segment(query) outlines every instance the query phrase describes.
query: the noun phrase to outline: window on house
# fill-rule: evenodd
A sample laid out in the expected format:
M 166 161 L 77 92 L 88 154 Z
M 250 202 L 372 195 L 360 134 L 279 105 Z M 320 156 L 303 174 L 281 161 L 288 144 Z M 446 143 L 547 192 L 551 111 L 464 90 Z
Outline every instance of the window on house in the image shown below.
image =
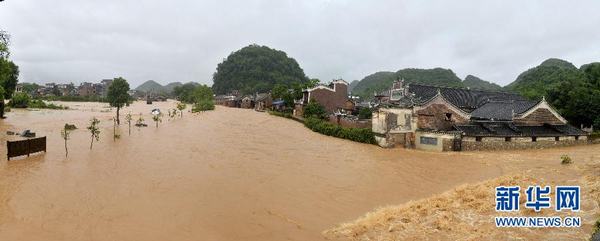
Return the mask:
M 476 137 L 476 142 L 481 142 L 482 141 L 482 137 Z
M 452 117 L 452 113 L 445 113 L 445 119 L 448 121 L 450 121 Z
M 555 137 L 555 141 L 559 141 L 561 139 L 559 137 Z
M 537 137 L 532 137 L 532 142 L 536 142 L 537 141 Z
M 420 139 L 420 143 L 426 145 L 437 145 L 437 138 L 431 137 L 425 137 L 421 136 Z
M 511 142 L 511 137 L 505 137 L 505 142 Z

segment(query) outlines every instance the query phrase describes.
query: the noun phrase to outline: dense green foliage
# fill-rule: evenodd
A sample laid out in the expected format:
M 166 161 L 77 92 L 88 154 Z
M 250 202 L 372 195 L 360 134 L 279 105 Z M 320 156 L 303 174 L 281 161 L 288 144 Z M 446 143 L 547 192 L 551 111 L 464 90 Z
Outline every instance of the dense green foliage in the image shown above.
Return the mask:
M 119 115 L 120 109 L 126 105 L 129 105 L 132 101 L 132 99 L 128 92 L 130 89 L 128 82 L 124 78 L 119 77 L 114 79 L 111 84 L 108 88 L 107 95 L 107 99 L 111 106 L 117 108 L 116 115 L 116 120 L 117 124 L 120 124 L 120 117 Z
M 7 98 L 11 97 L 15 90 L 18 81 L 19 71 L 18 66 L 8 59 L 0 58 L 0 86 L 4 87 L 5 93 L 4 97 Z
M 28 94 L 24 93 L 15 93 L 10 102 L 9 105 L 14 108 L 27 108 L 31 99 L 31 98 Z
M 304 107 L 303 116 L 305 118 L 311 118 L 324 119 L 328 118 L 328 115 L 324 107 L 317 102 L 317 101 L 312 100 Z
M 45 100 L 54 101 L 76 102 L 108 102 L 107 98 L 100 96 L 96 95 L 84 96 L 73 96 L 69 95 L 65 96 L 55 96 L 51 95 L 47 96 L 39 97 Z
M 289 85 L 280 84 L 276 84 L 271 91 L 272 99 L 282 99 L 286 107 L 292 108 L 294 105 L 294 101 L 303 98 L 303 89 L 314 88 L 320 81 L 317 79 L 312 79 L 307 82 L 303 83 L 293 83 Z
M 430 69 L 421 69 L 409 68 L 407 69 L 403 69 L 396 72 L 380 72 L 367 76 L 360 81 L 352 91 L 353 95 L 357 95 L 367 99 L 373 97 L 373 93 L 389 89 L 394 81 L 402 78 L 405 80 L 405 84 L 409 84 L 413 83 L 430 85 L 454 87 L 464 87 L 461 79 L 457 77 L 453 71 L 449 69 L 438 68 Z
M 174 87 L 172 94 L 177 100 L 187 103 L 194 103 L 194 89 L 200 84 L 193 82 L 188 82 L 188 83 L 178 86 Z
M 23 92 L 19 93 L 15 93 L 9 104 L 11 106 L 9 107 L 18 108 L 27 108 L 50 109 L 67 109 L 68 107 L 60 105 L 56 105 L 51 103 L 47 103 L 42 100 L 38 99 L 33 99 L 26 93 Z
M 359 111 L 358 115 L 359 119 L 371 119 L 372 117 L 372 110 L 368 108 L 361 108 Z
M 237 89 L 243 94 L 253 94 L 257 92 L 266 92 L 270 90 L 277 84 L 282 84 L 288 86 L 294 83 L 306 83 L 308 79 L 299 65 L 293 58 L 288 57 L 285 52 L 258 45 L 250 45 L 239 50 L 229 55 L 223 62 L 219 64 L 216 71 L 213 76 L 213 91 L 218 94 L 225 94 Z
M 469 76 L 466 76 L 463 82 L 464 87 L 467 87 L 471 89 L 483 90 L 496 91 L 501 91 L 502 87 L 499 85 L 481 79 L 477 77 L 472 75 L 467 75 Z
M 197 112 L 209 110 L 214 110 L 215 106 L 214 105 L 213 96 L 214 96 L 213 92 L 211 88 L 205 85 L 199 85 L 197 86 L 196 86 L 193 92 L 193 97 L 194 103 L 192 107 L 192 112 Z
M 339 126 L 317 118 L 306 118 L 304 123 L 306 127 L 314 131 L 322 134 L 364 143 L 375 144 L 375 138 L 373 132 L 368 128 L 348 128 Z
M 531 99 L 540 99 L 543 95 L 551 105 L 572 124 L 576 126 L 583 124 L 587 126 L 593 124 L 596 128 L 600 127 L 600 63 L 595 63 L 584 65 L 581 69 L 577 69 L 574 65 L 566 61 L 557 59 L 550 59 L 545 61 L 539 66 L 530 69 L 519 75 L 515 81 L 505 88 L 515 91 Z

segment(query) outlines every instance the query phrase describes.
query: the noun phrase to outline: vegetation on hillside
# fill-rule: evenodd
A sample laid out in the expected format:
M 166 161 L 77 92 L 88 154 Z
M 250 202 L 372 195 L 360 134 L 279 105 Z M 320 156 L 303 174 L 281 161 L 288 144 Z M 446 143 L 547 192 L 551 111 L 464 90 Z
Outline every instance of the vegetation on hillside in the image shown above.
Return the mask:
M 461 79 L 457 77 L 453 71 L 449 69 L 438 68 L 430 69 L 426 69 L 406 68 L 408 69 L 403 69 L 396 72 L 378 72 L 371 75 L 367 76 L 360 81 L 352 91 L 354 95 L 358 95 L 364 98 L 372 98 L 374 92 L 378 92 L 389 89 L 394 81 L 401 78 L 405 80 L 405 84 L 409 84 L 413 83 L 430 85 L 454 87 L 464 87 Z
M 466 76 L 463 82 L 463 85 L 471 89 L 485 90 L 494 91 L 500 91 L 503 89 L 500 85 L 483 80 L 477 77 L 472 75 L 467 75 L 469 76 Z
M 282 84 L 287 86 L 296 83 L 304 83 L 309 81 L 299 64 L 292 58 L 288 57 L 285 52 L 258 45 L 250 45 L 230 54 L 223 62 L 219 64 L 216 71 L 213 76 L 213 91 L 217 94 L 225 94 L 233 90 L 237 90 L 244 94 L 253 94 L 257 92 L 266 92 L 270 90 L 277 84 Z
M 593 63 L 585 65 L 579 70 L 572 64 L 566 61 L 557 59 L 548 59 L 538 66 L 528 70 L 519 75 L 517 79 L 506 87 L 509 90 L 515 91 L 531 99 L 537 100 L 543 97 L 554 107 L 572 124 L 576 126 L 583 124 L 587 126 L 593 124 L 596 128 L 600 127 L 600 63 Z

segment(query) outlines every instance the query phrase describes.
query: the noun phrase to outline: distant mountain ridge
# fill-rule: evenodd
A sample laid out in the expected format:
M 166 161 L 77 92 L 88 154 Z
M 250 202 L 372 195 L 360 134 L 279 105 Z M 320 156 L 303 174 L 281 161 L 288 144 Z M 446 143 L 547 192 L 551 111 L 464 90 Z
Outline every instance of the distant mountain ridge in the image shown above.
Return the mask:
M 180 82 L 172 82 L 164 86 L 157 82 L 153 80 L 149 80 L 136 87 L 135 90 L 147 93 L 154 93 L 167 94 L 167 95 L 172 93 L 175 87 L 184 85 Z
M 438 68 L 428 69 L 406 68 L 407 69 L 402 69 L 396 72 L 385 71 L 377 72 L 367 76 L 360 81 L 353 90 L 353 94 L 366 98 L 372 97 L 374 92 L 378 92 L 389 89 L 394 80 L 403 79 L 407 85 L 412 83 L 452 87 L 465 87 L 463 84 L 461 79 L 450 69 Z
M 503 89 L 500 85 L 483 80 L 475 76 L 471 75 L 467 75 L 462 83 L 466 87 L 470 88 L 471 89 L 486 90 L 493 91 L 499 91 Z

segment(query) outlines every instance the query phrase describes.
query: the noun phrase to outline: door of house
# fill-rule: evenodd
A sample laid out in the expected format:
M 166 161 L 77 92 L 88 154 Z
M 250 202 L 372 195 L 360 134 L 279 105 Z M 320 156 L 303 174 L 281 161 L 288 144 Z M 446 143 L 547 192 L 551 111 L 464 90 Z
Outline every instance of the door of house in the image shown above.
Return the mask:
M 453 145 L 453 151 L 461 151 L 462 149 L 462 135 L 458 134 L 454 136 Z

